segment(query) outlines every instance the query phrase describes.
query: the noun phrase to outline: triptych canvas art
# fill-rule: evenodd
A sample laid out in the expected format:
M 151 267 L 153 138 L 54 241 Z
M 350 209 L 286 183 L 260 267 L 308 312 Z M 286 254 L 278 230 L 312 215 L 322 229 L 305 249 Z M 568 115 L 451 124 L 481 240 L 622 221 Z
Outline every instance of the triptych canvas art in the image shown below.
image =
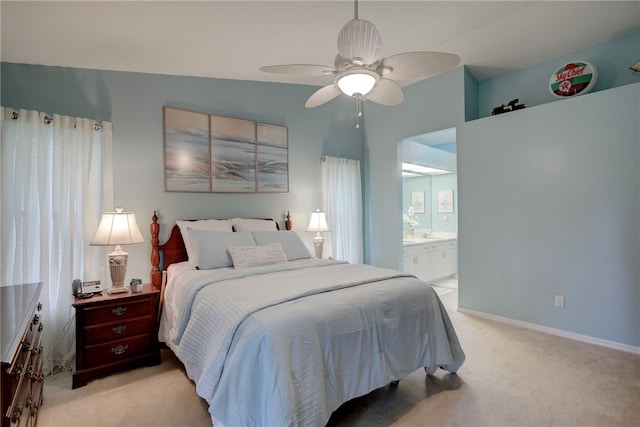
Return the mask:
M 213 115 L 168 107 L 164 107 L 164 136 L 165 192 L 210 192 L 223 193 L 288 192 L 288 131 L 286 127 L 261 123 L 240 119 Z

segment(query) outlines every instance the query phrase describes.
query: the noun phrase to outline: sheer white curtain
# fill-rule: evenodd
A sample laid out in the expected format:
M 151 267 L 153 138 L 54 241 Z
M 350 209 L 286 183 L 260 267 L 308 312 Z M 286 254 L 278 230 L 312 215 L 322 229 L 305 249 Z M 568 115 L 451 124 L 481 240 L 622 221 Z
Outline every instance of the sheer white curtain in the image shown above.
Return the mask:
M 41 112 L 0 108 L 0 258 L 0 285 L 5 286 L 33 282 L 43 282 L 42 302 L 45 331 L 43 338 L 45 373 L 56 365 L 68 367 L 73 354 L 74 340 L 71 282 L 75 278 L 86 280 L 100 278 L 100 262 L 106 255 L 101 248 L 87 246 L 98 226 L 103 209 L 112 209 L 113 199 L 111 149 L 112 141 L 112 124 L 104 121 L 100 126 L 88 119 L 57 115 L 50 118 Z
M 326 156 L 322 160 L 323 202 L 323 208 L 327 215 L 330 231 L 325 233 L 325 255 L 353 263 L 363 263 L 362 212 L 362 199 L 360 161 L 356 160 Z

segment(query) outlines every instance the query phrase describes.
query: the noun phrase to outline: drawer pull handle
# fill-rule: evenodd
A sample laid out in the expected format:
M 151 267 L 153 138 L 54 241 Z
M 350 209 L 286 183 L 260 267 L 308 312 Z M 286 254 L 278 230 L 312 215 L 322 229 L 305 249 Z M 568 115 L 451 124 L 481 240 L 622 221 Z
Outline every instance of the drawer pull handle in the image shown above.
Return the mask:
M 127 325 L 120 325 L 113 327 L 112 330 L 114 333 L 119 334 L 123 333 L 127 329 Z
M 14 411 L 11 418 L 11 422 L 15 424 L 17 424 L 19 421 L 23 411 L 22 407 L 16 407 Z
M 24 370 L 24 365 L 22 364 L 18 364 L 20 365 L 17 365 L 14 371 L 14 374 L 16 378 L 20 378 L 22 376 L 23 368 Z
M 118 307 L 114 309 L 113 308 L 112 312 L 114 315 L 119 316 L 123 315 L 127 310 L 127 307 Z
M 128 348 L 128 345 L 119 345 L 116 347 L 111 349 L 112 352 L 117 355 L 120 355 L 126 352 Z
M 37 382 L 43 381 L 44 377 L 44 374 L 40 373 L 32 373 L 29 377 L 32 381 Z

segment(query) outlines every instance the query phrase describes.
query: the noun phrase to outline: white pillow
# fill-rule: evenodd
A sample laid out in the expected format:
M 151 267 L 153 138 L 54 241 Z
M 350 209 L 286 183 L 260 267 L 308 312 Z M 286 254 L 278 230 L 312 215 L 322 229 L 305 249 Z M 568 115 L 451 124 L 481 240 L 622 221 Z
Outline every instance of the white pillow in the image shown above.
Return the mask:
M 200 230 L 191 228 L 187 228 L 187 234 L 189 235 L 194 252 L 193 258 L 190 257 L 189 261 L 199 269 L 202 270 L 233 266 L 233 262 L 228 252 L 227 248 L 231 246 L 238 246 L 255 245 L 255 241 L 250 232 L 233 232 Z
M 289 261 L 300 259 L 313 258 L 307 247 L 295 231 L 255 231 L 252 233 L 255 240 L 258 245 L 266 245 L 272 243 L 279 242 L 281 245 Z
M 285 253 L 280 243 L 276 242 L 268 245 L 258 246 L 232 246 L 228 248 L 228 250 L 232 259 L 234 268 L 244 268 L 251 267 L 274 264 L 284 263 L 288 261 Z
M 232 223 L 230 219 L 217 220 L 213 219 L 209 220 L 183 221 L 176 221 L 181 233 L 185 246 L 189 260 L 191 260 L 194 255 L 194 251 L 190 241 L 189 235 L 187 232 L 188 228 L 200 230 L 233 232 Z M 192 263 L 193 267 L 197 266 Z
M 233 228 L 236 232 L 241 231 L 277 231 L 278 229 L 275 221 L 268 219 L 252 219 L 234 218 L 230 221 L 232 221 Z

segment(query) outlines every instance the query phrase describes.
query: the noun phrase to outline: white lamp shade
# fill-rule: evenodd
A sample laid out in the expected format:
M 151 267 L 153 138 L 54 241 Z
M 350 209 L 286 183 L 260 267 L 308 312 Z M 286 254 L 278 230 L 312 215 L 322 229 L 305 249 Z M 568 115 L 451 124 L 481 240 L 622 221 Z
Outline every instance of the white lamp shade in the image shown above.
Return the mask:
M 377 82 L 376 74 L 367 70 L 350 70 L 337 76 L 336 83 L 342 92 L 349 96 L 354 96 L 356 93 L 363 96 L 368 94 L 373 88 Z
M 312 213 L 309 224 L 307 228 L 307 232 L 322 232 L 329 231 L 328 224 L 326 218 L 326 214 L 317 210 L 316 212 Z
M 117 212 L 108 212 L 103 214 L 97 231 L 89 245 L 100 246 L 123 245 L 145 242 L 139 228 L 134 213 L 117 210 Z

